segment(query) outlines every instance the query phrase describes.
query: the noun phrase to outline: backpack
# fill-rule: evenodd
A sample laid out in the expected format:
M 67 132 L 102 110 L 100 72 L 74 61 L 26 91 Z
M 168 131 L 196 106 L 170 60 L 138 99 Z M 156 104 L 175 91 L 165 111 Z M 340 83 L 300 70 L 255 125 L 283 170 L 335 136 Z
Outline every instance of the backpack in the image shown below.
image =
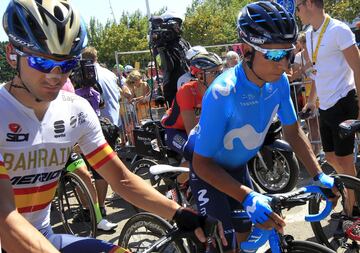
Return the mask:
M 114 124 L 109 121 L 110 120 L 104 117 L 99 117 L 99 119 L 104 136 L 109 145 L 114 149 L 117 142 L 117 140 L 120 135 L 120 128 Z

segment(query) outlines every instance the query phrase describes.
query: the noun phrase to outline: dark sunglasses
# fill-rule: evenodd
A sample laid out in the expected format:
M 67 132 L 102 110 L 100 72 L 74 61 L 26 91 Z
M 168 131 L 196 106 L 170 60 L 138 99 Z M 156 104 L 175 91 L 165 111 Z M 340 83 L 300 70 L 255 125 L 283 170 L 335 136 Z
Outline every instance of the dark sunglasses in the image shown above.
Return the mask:
M 72 70 L 77 67 L 80 60 L 80 56 L 67 60 L 62 61 L 58 61 L 41 57 L 23 52 L 19 50 L 15 49 L 15 52 L 21 57 L 27 57 L 27 61 L 29 66 L 43 73 L 50 73 L 54 68 L 59 67 L 60 67 L 61 71 L 63 74 L 68 73 Z
M 212 76 L 216 77 L 222 73 L 224 71 L 221 69 L 217 70 L 211 71 L 205 71 L 203 72 L 207 75 L 214 75 Z
M 262 53 L 265 59 L 268 60 L 276 62 L 280 62 L 281 60 L 285 58 L 290 59 L 290 55 L 291 56 L 293 51 L 295 48 L 295 46 L 293 44 L 291 48 L 281 49 L 265 49 L 255 45 L 248 43 L 251 46 L 257 51 Z

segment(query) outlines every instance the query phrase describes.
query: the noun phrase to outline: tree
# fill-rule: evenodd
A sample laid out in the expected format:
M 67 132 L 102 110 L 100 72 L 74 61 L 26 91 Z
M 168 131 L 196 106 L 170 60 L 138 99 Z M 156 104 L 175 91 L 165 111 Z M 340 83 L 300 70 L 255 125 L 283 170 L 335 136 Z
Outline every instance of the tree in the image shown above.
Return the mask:
M 336 0 L 326 0 L 328 1 L 324 1 L 325 5 L 325 9 L 327 13 L 328 13 L 334 18 L 345 21 L 350 22 L 355 19 L 359 15 L 360 11 L 360 0 L 344 0 L 340 1 Z
M 15 73 L 15 72 L 10 66 L 7 62 L 6 59 L 5 48 L 8 42 L 0 42 L 0 74 L 1 72 L 0 79 L 0 83 L 9 81 L 10 79 L 14 77 Z

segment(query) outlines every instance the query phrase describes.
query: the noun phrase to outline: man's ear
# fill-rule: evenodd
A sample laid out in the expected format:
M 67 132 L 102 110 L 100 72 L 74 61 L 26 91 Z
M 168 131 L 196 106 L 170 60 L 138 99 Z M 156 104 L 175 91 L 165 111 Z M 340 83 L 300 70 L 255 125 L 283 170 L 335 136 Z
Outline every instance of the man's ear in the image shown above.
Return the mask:
M 10 43 L 6 45 L 6 59 L 9 65 L 14 69 L 18 68 L 17 67 L 17 56 L 15 52 L 14 48 Z
M 251 46 L 245 43 L 243 45 L 243 51 L 244 57 L 245 59 L 249 59 L 250 55 L 251 57 L 252 50 L 253 50 Z

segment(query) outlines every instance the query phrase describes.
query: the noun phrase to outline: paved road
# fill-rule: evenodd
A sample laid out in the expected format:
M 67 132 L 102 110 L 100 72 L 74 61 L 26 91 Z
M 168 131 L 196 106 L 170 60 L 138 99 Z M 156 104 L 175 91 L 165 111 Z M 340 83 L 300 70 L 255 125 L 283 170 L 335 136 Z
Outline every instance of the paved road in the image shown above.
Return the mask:
M 128 218 L 135 214 L 135 211 L 133 207 L 125 201 L 121 199 L 115 200 L 106 200 L 106 207 L 108 214 L 107 218 L 111 221 L 119 224 L 118 228 L 114 231 L 110 232 L 104 232 L 98 231 L 98 238 L 109 241 L 113 243 L 117 243 L 118 237 L 123 226 Z M 310 224 L 304 221 L 304 215 L 307 214 L 307 205 L 303 206 L 297 207 L 283 213 L 286 217 L 287 227 L 286 225 L 285 232 L 287 234 L 291 234 L 295 239 L 299 240 L 303 240 L 316 241 L 313 234 Z M 302 169 L 300 173 L 299 180 L 299 186 L 307 185 L 310 181 L 309 177 L 307 176 L 307 172 Z M 60 223 L 55 221 L 53 226 L 56 232 L 62 232 L 62 227 Z M 260 249 L 258 252 L 262 253 L 265 250 Z M 111 190 L 108 191 L 108 197 L 111 193 Z

